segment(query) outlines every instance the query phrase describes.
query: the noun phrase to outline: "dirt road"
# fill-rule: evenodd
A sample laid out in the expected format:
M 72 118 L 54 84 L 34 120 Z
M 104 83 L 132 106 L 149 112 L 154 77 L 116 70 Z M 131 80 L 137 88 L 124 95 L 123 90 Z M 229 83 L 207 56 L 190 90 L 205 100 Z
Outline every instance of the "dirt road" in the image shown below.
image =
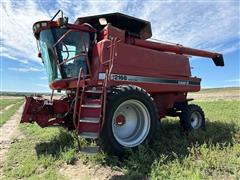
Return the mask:
M 2 176 L 2 169 L 3 163 L 6 158 L 6 153 L 10 146 L 12 142 L 16 139 L 22 138 L 22 135 L 18 128 L 18 126 L 20 119 L 23 107 L 22 105 L 17 112 L 1 127 L 0 128 L 0 180 Z
M 59 172 L 68 179 L 77 180 L 85 179 L 98 180 L 117 179 L 124 179 L 124 175 L 122 172 L 113 170 L 109 167 L 106 167 L 98 165 L 86 165 L 81 162 L 78 161 L 75 165 L 64 165 L 60 168 Z
M 9 109 L 13 106 L 15 105 L 13 104 L 10 105 L 6 107 L 2 110 L 0 111 L 0 115 L 1 114 L 5 111 Z

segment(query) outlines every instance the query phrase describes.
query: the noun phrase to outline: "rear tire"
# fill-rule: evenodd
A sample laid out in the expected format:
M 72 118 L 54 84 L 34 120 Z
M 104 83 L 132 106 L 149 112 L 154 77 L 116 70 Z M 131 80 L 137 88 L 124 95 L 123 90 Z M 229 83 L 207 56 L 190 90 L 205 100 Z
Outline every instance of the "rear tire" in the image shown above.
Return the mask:
M 189 104 L 191 105 L 187 105 L 184 109 L 183 107 L 182 112 L 180 116 L 180 124 L 186 132 L 187 131 L 191 131 L 201 129 L 205 130 L 205 116 L 203 110 L 198 106 L 193 104 Z
M 124 153 L 126 148 L 137 149 L 137 147 L 145 142 L 150 142 L 155 134 L 158 117 L 157 109 L 153 100 L 149 94 L 141 88 L 135 86 L 128 85 L 124 86 L 119 86 L 113 89 L 111 93 L 109 93 L 107 99 L 106 120 L 102 131 L 100 135 L 100 144 L 103 150 L 109 154 L 120 155 Z

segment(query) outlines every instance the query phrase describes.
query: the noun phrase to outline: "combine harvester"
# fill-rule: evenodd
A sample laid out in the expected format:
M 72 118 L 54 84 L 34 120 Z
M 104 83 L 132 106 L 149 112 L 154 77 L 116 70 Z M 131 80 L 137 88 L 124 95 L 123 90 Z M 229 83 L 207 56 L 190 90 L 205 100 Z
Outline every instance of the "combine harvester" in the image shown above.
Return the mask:
M 22 117 L 21 123 L 31 123 L 36 122 L 40 127 L 57 126 L 62 126 L 71 130 L 75 130 L 80 137 L 86 138 L 99 139 L 100 144 L 105 152 L 118 155 L 123 153 L 126 147 L 134 149 L 144 142 L 153 140 L 153 136 L 156 131 L 157 124 L 164 116 L 179 116 L 181 126 L 187 131 L 197 130 L 205 127 L 205 120 L 204 113 L 200 107 L 192 104 L 188 105 L 187 92 L 199 92 L 201 78 L 192 77 L 188 55 L 211 58 L 216 66 L 224 66 L 223 54 L 185 47 L 181 45 L 156 42 L 146 40 L 152 36 L 150 22 L 119 13 L 114 13 L 78 18 L 74 24 L 68 24 L 68 18 L 64 17 L 61 10 L 49 21 L 38 21 L 33 26 L 33 32 L 39 48 L 39 56 L 44 64 L 48 75 L 49 85 L 52 90 L 65 91 L 67 95 L 59 99 L 46 99 L 39 97 L 27 97 Z M 55 17 L 61 12 L 62 16 L 55 21 Z

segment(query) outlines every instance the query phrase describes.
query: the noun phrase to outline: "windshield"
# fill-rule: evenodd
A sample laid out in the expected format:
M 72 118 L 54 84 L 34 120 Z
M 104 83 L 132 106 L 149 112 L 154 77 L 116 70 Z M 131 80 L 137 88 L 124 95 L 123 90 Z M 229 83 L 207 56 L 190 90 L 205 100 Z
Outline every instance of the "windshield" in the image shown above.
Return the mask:
M 55 80 L 59 80 L 65 78 L 77 77 L 81 67 L 86 75 L 87 73 L 87 57 L 88 59 L 87 53 L 89 49 L 90 36 L 88 32 L 75 31 L 67 29 L 52 28 L 54 29 L 49 29 L 41 31 L 39 41 L 39 45 L 42 57 L 43 62 L 48 75 L 49 83 Z M 59 70 L 58 65 L 60 68 Z

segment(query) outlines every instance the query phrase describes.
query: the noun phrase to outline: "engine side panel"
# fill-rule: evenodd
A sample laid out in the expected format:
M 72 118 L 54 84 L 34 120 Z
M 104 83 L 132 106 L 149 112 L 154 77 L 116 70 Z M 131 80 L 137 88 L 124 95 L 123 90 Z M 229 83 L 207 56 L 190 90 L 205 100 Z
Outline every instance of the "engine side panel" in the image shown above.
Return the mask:
M 117 53 L 115 58 L 114 63 L 113 73 L 120 74 L 126 74 L 146 76 L 155 77 L 163 77 L 161 76 L 170 77 L 190 77 L 191 75 L 189 61 L 187 57 L 182 55 L 172 54 L 164 52 L 154 50 L 140 47 L 123 43 L 119 43 L 117 46 Z
M 114 53 L 113 69 L 111 73 L 111 85 L 132 84 L 140 87 L 145 89 L 150 93 L 173 92 L 194 92 L 200 90 L 200 83 L 201 79 L 197 78 L 191 76 L 189 61 L 187 57 L 183 55 L 172 54 L 168 53 L 140 47 L 120 42 L 116 46 L 116 50 Z M 109 60 L 106 50 L 103 49 L 102 54 L 106 54 L 105 58 L 100 58 L 102 62 Z M 104 79 L 104 70 L 100 68 L 99 79 L 101 78 Z

